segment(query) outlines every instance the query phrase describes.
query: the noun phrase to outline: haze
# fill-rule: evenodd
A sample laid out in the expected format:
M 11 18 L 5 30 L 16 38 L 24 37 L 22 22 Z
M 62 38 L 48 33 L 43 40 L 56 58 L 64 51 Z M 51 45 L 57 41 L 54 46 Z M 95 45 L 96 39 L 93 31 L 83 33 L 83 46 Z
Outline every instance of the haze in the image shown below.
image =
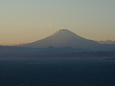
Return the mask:
M 64 28 L 68 29 L 81 36 L 89 39 L 96 40 L 105 40 L 109 39 L 115 41 L 115 10 L 114 12 L 115 4 L 115 0 L 1 0 L 0 3 L 0 44 L 2 45 L 6 45 L 18 43 L 25 43 L 35 41 L 43 38 L 47 36 L 60 29 L 60 28 Z

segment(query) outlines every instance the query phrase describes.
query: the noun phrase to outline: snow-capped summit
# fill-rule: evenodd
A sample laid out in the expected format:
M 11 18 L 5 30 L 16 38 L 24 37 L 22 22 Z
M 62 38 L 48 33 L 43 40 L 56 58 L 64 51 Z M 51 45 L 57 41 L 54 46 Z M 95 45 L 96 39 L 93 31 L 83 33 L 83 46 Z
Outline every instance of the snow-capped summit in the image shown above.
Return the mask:
M 85 39 L 72 32 L 66 29 L 61 29 L 56 32 L 47 37 L 47 38 L 52 37 L 52 38 L 56 38 L 56 40 L 64 41 L 65 39 L 67 41 L 68 39 L 68 41 L 72 38 L 83 39 Z
M 99 44 L 100 43 L 94 42 L 96 41 L 89 40 L 79 36 L 76 34 L 66 29 L 62 29 L 58 30 L 58 31 L 43 39 L 30 43 L 22 45 L 19 46 L 23 47 L 27 47 L 38 48 L 43 48 L 51 46 L 56 47 L 68 47 L 79 48 L 83 48 L 92 47 Z

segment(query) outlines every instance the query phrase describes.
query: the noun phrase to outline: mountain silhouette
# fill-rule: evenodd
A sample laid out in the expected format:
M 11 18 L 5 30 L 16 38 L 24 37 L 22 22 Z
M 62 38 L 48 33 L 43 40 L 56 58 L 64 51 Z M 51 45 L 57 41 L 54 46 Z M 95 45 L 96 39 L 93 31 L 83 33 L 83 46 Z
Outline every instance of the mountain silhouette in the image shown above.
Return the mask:
M 101 45 L 95 41 L 86 39 L 82 37 L 81 37 L 78 35 L 66 29 L 60 29 L 60 30 L 43 39 L 33 42 L 21 45 L 18 46 L 22 47 L 26 47 L 37 48 L 45 48 L 50 46 L 57 47 L 66 47 L 81 48 L 90 48 L 95 47 L 99 45 Z
M 115 41 L 110 40 L 106 40 L 104 41 L 97 41 L 98 43 L 105 44 L 115 44 Z

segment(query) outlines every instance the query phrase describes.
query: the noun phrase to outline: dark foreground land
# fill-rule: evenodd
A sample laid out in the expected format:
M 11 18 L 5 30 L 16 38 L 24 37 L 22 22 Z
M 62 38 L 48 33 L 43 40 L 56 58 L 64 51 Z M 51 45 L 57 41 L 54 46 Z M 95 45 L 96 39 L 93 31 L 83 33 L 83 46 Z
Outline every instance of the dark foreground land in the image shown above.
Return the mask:
M 0 86 L 115 86 L 115 61 L 113 60 L 107 60 L 81 59 L 75 59 L 57 58 L 45 58 L 23 59 L 10 59 L 12 58 L 2 59 L 1 57 L 0 62 Z

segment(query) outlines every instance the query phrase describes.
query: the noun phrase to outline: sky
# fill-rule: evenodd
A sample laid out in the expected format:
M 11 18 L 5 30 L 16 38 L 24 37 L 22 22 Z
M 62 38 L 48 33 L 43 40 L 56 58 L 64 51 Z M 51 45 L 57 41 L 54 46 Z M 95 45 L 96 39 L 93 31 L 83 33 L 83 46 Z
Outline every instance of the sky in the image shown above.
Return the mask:
M 18 44 L 22 43 L 26 43 L 36 41 L 44 38 L 55 32 L 61 28 L 64 28 L 69 30 L 77 34 L 78 35 L 88 39 L 95 40 L 111 40 L 115 41 L 115 0 L 0 0 L 0 45 Z

